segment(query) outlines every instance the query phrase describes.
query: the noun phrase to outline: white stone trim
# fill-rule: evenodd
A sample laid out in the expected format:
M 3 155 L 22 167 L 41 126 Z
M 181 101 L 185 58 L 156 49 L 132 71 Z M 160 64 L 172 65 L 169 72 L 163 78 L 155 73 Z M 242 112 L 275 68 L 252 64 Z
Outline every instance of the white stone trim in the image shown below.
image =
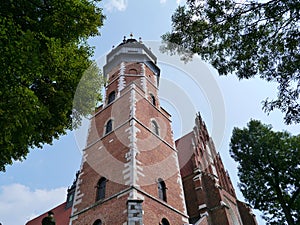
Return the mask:
M 200 217 L 208 216 L 207 217 L 209 216 L 208 212 L 207 212 L 200 214 Z
M 172 155 L 175 161 L 176 167 L 178 172 L 177 173 L 177 183 L 179 184 L 180 188 L 180 193 L 179 195 L 182 201 L 183 210 L 184 214 L 187 214 L 187 209 L 185 204 L 185 200 L 183 188 L 182 179 L 180 172 L 179 173 L 180 169 L 179 162 L 177 152 L 173 152 L 173 154 Z
M 207 208 L 207 205 L 206 204 L 202 204 L 198 206 L 198 208 L 199 210 Z
M 77 181 L 75 190 L 74 199 L 71 212 L 71 216 L 79 210 L 75 206 L 82 202 L 82 198 L 84 195 L 84 193 L 81 193 L 80 189 L 80 185 L 82 182 L 81 176 L 85 173 L 84 172 L 80 172 L 77 178 Z M 86 160 L 87 155 L 85 152 L 82 161 L 82 163 L 80 167 L 80 171 L 82 171 L 83 165 L 83 164 Z M 72 224 L 72 221 L 76 219 L 77 219 L 77 215 L 76 217 L 70 219 L 70 224 Z
M 184 224 L 185 225 L 189 225 L 188 219 L 184 217 L 182 217 L 182 221 Z
M 118 83 L 118 88 L 117 86 L 118 90 L 117 97 L 120 97 L 120 92 L 126 87 L 125 74 L 125 68 L 126 70 L 125 64 L 123 61 L 120 65 L 120 69 Z
M 226 208 L 230 208 L 231 207 L 224 202 L 225 201 L 220 201 L 220 205 L 226 207 Z
M 136 159 L 136 155 L 140 153 L 137 147 L 137 133 L 141 131 L 136 127 L 137 123 L 134 118 L 135 118 L 136 110 L 136 90 L 134 89 L 135 85 L 133 83 L 132 88 L 130 94 L 130 116 L 131 120 L 129 122 L 130 127 L 126 129 L 125 132 L 128 133 L 129 145 L 128 144 L 129 150 L 125 155 L 127 163 L 124 164 L 124 170 L 122 171 L 124 180 L 125 181 L 125 185 L 131 185 L 139 188 L 138 181 L 139 176 L 144 176 L 143 172 L 143 168 L 140 166 L 141 162 Z M 136 194 L 135 196 L 134 194 L 133 198 L 137 198 Z
M 147 91 L 147 81 L 145 77 L 143 77 L 139 80 L 141 80 L 141 85 L 143 89 L 145 95 L 146 97 Z
M 158 86 L 157 79 L 157 74 L 154 74 L 154 81 L 156 88 Z
M 146 70 L 145 65 L 146 64 L 142 63 L 142 68 L 141 73 L 142 71 L 141 75 L 143 76 L 146 76 Z
M 72 222 L 77 219 L 78 219 L 78 216 L 77 216 L 70 218 L 69 225 L 72 225 Z

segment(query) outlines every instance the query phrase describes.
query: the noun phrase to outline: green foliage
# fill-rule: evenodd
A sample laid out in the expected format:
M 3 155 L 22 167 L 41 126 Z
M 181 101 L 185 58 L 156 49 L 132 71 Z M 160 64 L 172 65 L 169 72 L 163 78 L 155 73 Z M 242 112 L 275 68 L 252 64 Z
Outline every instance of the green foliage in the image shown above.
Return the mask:
M 180 6 L 176 11 L 172 17 L 172 32 L 164 35 L 162 37 L 166 44 L 165 51 L 177 52 L 183 54 L 184 58 L 190 57 L 193 53 L 197 53 L 201 56 L 203 60 L 209 61 L 218 71 L 220 75 L 226 75 L 234 72 L 240 79 L 249 78 L 256 76 L 266 80 L 278 83 L 278 97 L 272 100 L 266 99 L 263 104 L 264 111 L 269 112 L 277 108 L 281 110 L 285 115 L 284 119 L 287 124 L 300 122 L 300 105 L 299 101 L 300 83 L 300 76 L 299 72 L 300 62 L 300 33 L 299 29 L 300 9 L 300 1 L 282 0 L 258 1 L 251 0 L 247 1 L 224 0 L 222 1 L 216 0 L 187 0 L 187 6 Z
M 264 217 L 268 222 L 268 224 L 285 224 L 294 225 L 299 224 L 300 220 L 300 153 L 300 135 L 294 136 L 287 132 L 273 132 L 271 126 L 262 124 L 261 121 L 251 120 L 245 129 L 234 128 L 230 145 L 230 152 L 233 159 L 239 163 L 238 169 L 238 173 L 240 180 L 239 186 L 245 198 L 255 209 L 259 209 L 265 213 Z
M 21 160 L 25 158 L 30 148 L 40 147 L 45 143 L 51 144 L 54 138 L 66 133 L 66 129 L 72 129 L 73 110 L 77 116 L 84 115 L 88 109 L 73 109 L 73 98 L 78 84 L 83 74 L 92 63 L 91 58 L 93 50 L 86 42 L 88 37 L 98 35 L 103 22 L 102 10 L 96 5 L 98 1 L 80 0 L 20 0 L 16 1 L 10 0 L 5 0 L 0 3 L 0 69 L 1 73 L 0 92 L 0 147 L 1 151 L 0 164 L 0 170 L 4 171 L 7 164 L 12 164 L 13 160 Z M 99 95 L 100 84 L 87 91 L 91 95 Z M 92 80 L 99 76 L 99 70 L 95 69 L 90 74 Z M 88 107 L 94 106 L 96 102 L 90 102 Z M 76 115 L 75 119 L 77 124 L 81 121 Z

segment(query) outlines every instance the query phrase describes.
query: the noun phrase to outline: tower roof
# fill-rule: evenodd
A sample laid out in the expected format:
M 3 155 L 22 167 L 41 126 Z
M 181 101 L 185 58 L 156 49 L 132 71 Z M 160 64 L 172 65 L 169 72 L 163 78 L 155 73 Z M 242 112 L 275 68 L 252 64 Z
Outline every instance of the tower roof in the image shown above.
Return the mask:
M 106 58 L 106 64 L 103 69 L 104 74 L 105 78 L 109 72 L 113 68 L 118 65 L 122 62 L 141 62 L 145 63 L 155 72 L 158 77 L 160 76 L 160 71 L 158 67 L 156 66 L 157 60 L 156 56 L 155 56 L 149 48 L 142 43 L 141 38 L 140 38 L 138 42 L 131 34 L 131 38 L 126 39 L 125 35 L 123 41 L 108 54 Z
M 129 43 L 137 43 L 138 41 L 136 39 L 135 40 L 131 34 L 131 38 L 127 39 L 126 40 L 126 36 L 124 36 L 123 42 L 119 44 L 119 46 L 122 45 Z M 141 42 L 141 37 L 140 39 L 140 44 Z

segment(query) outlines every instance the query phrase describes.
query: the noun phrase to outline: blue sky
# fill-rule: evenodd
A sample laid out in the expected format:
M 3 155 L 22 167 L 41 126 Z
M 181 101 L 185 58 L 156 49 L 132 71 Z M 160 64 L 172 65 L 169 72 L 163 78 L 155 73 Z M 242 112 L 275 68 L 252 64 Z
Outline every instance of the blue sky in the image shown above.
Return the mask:
M 8 166 L 6 172 L 0 174 L 0 222 L 4 225 L 13 225 L 24 224 L 30 219 L 65 201 L 67 187 L 71 185 L 76 173 L 80 166 L 81 158 L 80 146 L 76 141 L 74 133 L 69 131 L 68 135 L 62 137 L 51 145 L 46 145 L 41 149 L 32 150 L 25 161 L 16 163 L 12 166 Z M 235 185 L 238 183 L 236 164 L 229 156 L 228 147 L 230 137 L 233 127 L 244 127 L 251 118 L 259 119 L 265 123 L 273 125 L 274 129 L 279 130 L 284 129 L 296 134 L 300 133 L 299 126 L 285 126 L 282 119 L 282 115 L 278 112 L 274 112 L 267 116 L 261 109 L 261 101 L 268 97 L 274 96 L 276 92 L 276 85 L 256 79 L 238 81 L 235 76 L 219 77 L 213 69 L 209 68 L 212 77 L 213 87 L 218 89 L 221 94 L 217 96 L 224 106 L 224 127 L 222 131 L 222 141 L 218 141 L 217 147 L 229 172 L 240 200 L 242 196 Z M 101 30 L 101 36 L 90 39 L 90 44 L 95 45 L 95 58 L 103 57 L 114 45 L 118 45 L 122 40 L 124 35 L 128 36 L 132 32 L 135 38 L 142 37 L 143 40 L 160 41 L 160 36 L 171 29 L 171 16 L 178 4 L 183 4 L 183 1 L 159 0 L 104 0 L 101 4 L 107 17 Z M 182 82 L 179 75 L 181 70 L 173 66 L 167 65 L 165 60 L 159 64 L 162 68 L 161 78 L 170 86 L 170 82 L 179 85 L 179 88 L 186 90 L 186 94 L 191 101 L 196 111 L 200 111 L 210 132 L 214 134 L 215 116 L 212 112 L 213 104 L 209 101 L 215 101 L 213 96 L 209 93 L 210 89 L 206 89 L 204 83 L 195 87 L 188 81 Z M 180 130 L 184 124 L 180 124 L 181 112 L 178 112 L 177 102 L 161 99 L 167 109 L 174 113 L 174 127 Z M 191 112 L 190 119 L 193 123 L 195 112 Z M 182 132 L 175 132 L 175 136 L 179 137 Z M 259 224 L 264 224 L 258 217 Z

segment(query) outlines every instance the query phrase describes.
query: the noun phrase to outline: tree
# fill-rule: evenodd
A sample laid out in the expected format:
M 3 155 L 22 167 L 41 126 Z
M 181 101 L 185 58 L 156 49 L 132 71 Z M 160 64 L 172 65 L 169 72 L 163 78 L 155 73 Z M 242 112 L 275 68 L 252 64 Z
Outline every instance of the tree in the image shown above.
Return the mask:
M 87 109 L 80 108 L 74 110 L 72 106 L 73 98 L 78 84 L 84 72 L 91 66 L 89 75 L 92 81 L 99 81 L 99 70 L 92 62 L 91 57 L 94 51 L 87 43 L 87 37 L 98 35 L 104 19 L 101 8 L 96 5 L 98 1 L 80 0 L 69 0 L 65 1 L 57 0 L 5 0 L 0 3 L 0 69 L 1 73 L 0 92 L 0 147 L 1 151 L 0 164 L 0 170 L 5 172 L 5 165 L 12 164 L 13 160 L 21 160 L 25 158 L 31 148 L 40 147 L 45 143 L 51 144 L 54 138 L 66 133 L 67 129 L 72 129 L 72 119 L 76 124 L 80 123 L 80 115 L 87 113 Z M 100 81 L 89 90 L 85 90 L 92 100 L 95 95 L 99 95 Z M 95 105 L 95 101 L 90 101 L 89 106 Z
M 300 135 L 294 136 L 285 131 L 281 132 L 275 132 L 270 125 L 265 125 L 256 120 L 251 120 L 245 129 L 234 128 L 230 145 L 230 153 L 234 160 L 239 163 L 238 168 L 238 175 L 240 180 L 239 187 L 245 198 L 249 202 L 253 208 L 258 209 L 264 212 L 264 217 L 268 222 L 268 224 L 282 224 L 295 225 L 300 223 L 300 218 Z
M 187 59 L 194 53 L 198 53 L 202 59 L 210 62 L 218 71 L 220 75 L 224 75 L 235 73 L 239 79 L 247 79 L 256 76 L 266 80 L 278 83 L 278 93 L 277 98 L 271 100 L 267 98 L 263 104 L 263 109 L 268 113 L 275 109 L 279 109 L 285 114 L 284 119 L 287 124 L 296 123 L 300 123 L 300 104 L 299 100 L 300 84 L 300 76 L 299 72 L 300 64 L 300 32 L 299 27 L 300 11 L 300 2 L 289 0 L 273 0 L 265 1 L 247 0 L 243 1 L 233 0 L 187 0 L 187 6 L 179 6 L 172 17 L 172 32 L 161 36 L 165 43 L 164 51 L 176 52 L 183 55 L 183 58 Z

